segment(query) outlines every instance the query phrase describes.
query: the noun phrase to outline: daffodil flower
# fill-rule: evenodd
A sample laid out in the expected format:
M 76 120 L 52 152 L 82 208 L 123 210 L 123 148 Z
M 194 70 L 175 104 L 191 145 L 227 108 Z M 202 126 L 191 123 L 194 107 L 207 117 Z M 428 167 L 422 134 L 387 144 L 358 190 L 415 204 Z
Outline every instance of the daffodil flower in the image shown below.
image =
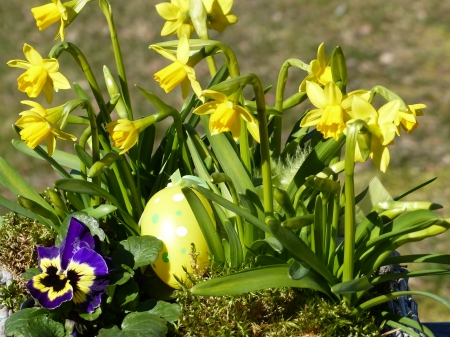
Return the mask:
M 88 2 L 93 0 L 75 0 L 62 3 L 61 0 L 52 0 L 52 2 L 48 4 L 32 8 L 31 10 L 40 31 L 44 30 L 55 23 L 59 22 L 59 27 L 55 36 L 56 40 L 59 36 L 63 42 L 65 39 L 65 29 L 73 20 Z
M 199 115 L 206 114 L 212 114 L 209 123 L 209 129 L 212 136 L 222 132 L 231 131 L 233 138 L 238 139 L 240 135 L 241 125 L 241 121 L 239 117 L 242 117 L 247 123 L 247 127 L 250 133 L 257 142 L 260 142 L 260 139 L 258 123 L 254 116 L 242 107 L 235 103 L 222 93 L 211 90 L 203 90 L 203 96 L 210 98 L 214 100 L 206 103 L 194 110 L 194 113 Z
M 408 110 L 404 111 L 399 110 L 397 114 L 395 114 L 393 122 L 397 127 L 397 134 L 400 135 L 400 126 L 408 133 L 413 130 L 417 128 L 418 126 L 417 116 L 423 115 L 422 109 L 426 108 L 426 104 L 415 104 L 407 106 Z
M 233 14 L 229 14 L 234 1 L 232 0 L 202 0 L 208 15 L 207 14 L 208 19 L 207 24 L 209 28 L 215 30 L 219 32 L 223 32 L 227 26 L 236 23 L 238 20 L 237 16 Z
M 134 121 L 130 121 L 125 119 L 121 119 L 111 122 L 106 125 L 106 130 L 110 135 L 113 141 L 114 145 L 122 150 L 120 154 L 127 152 L 130 148 L 134 146 L 138 140 L 140 132 L 150 125 L 155 121 L 153 115 L 148 117 Z
M 25 44 L 23 48 L 23 51 L 27 61 L 21 60 L 11 60 L 6 64 L 11 67 L 26 69 L 25 73 L 18 77 L 18 89 L 23 92 L 26 92 L 29 97 L 34 98 L 36 97 L 43 91 L 47 101 L 50 105 L 53 99 L 53 89 L 69 89 L 70 85 L 66 77 L 59 72 L 59 64 L 58 60 L 53 58 L 49 59 L 43 59 L 42 57 L 32 46 Z
M 302 82 L 299 88 L 299 91 L 306 91 L 306 82 L 308 81 L 318 83 L 323 86 L 332 81 L 331 67 L 328 65 L 330 60 L 326 58 L 325 49 L 323 42 L 318 49 L 317 55 L 317 59 L 311 61 L 309 68 L 309 74 Z
M 155 73 L 154 78 L 167 93 L 173 90 L 177 86 L 181 83 L 182 94 L 183 100 L 188 96 L 191 85 L 198 98 L 203 93 L 199 83 L 196 78 L 194 69 L 187 65 L 189 58 L 190 49 L 189 44 L 189 40 L 185 34 L 179 41 L 177 49 L 177 53 L 176 57 L 170 52 L 157 45 L 151 45 L 150 48 L 151 48 L 166 58 L 172 61 L 173 63 L 165 68 Z
M 22 117 L 14 124 L 23 129 L 20 132 L 21 139 L 24 140 L 27 146 L 33 149 L 45 139 L 46 140 L 48 155 L 51 157 L 56 147 L 56 142 L 55 137 L 65 140 L 70 140 L 75 141 L 76 137 L 70 134 L 64 132 L 59 129 L 58 124 L 62 117 L 62 109 L 63 105 L 50 109 L 46 109 L 36 102 L 26 100 L 21 102 L 32 107 L 31 109 L 20 113 Z
M 318 108 L 308 112 L 302 120 L 300 126 L 304 127 L 316 125 L 317 130 L 323 133 L 325 139 L 332 137 L 337 140 L 345 128 L 345 110 L 343 107 L 343 96 L 340 90 L 334 82 L 327 83 L 323 90 L 317 83 L 306 81 L 306 91 L 312 104 Z
M 170 4 L 166 2 L 155 5 L 156 9 L 159 15 L 167 21 L 164 25 L 160 35 L 164 36 L 173 35 L 177 33 L 178 38 L 182 38 L 186 34 L 189 39 L 192 35 L 194 29 L 189 13 L 189 0 L 171 0 Z
M 353 97 L 352 110 L 353 119 L 350 120 L 346 123 L 350 123 L 358 119 L 365 121 L 369 132 L 372 133 L 370 149 L 370 157 L 374 163 L 382 172 L 386 172 L 388 166 L 390 161 L 390 154 L 387 146 L 392 145 L 396 132 L 396 127 L 389 117 L 398 112 L 400 105 L 400 101 L 396 100 L 391 101 L 381 107 L 377 112 L 371 104 L 359 96 Z M 358 161 L 364 161 L 361 155 L 358 146 L 357 148 L 355 160 Z
M 99 253 L 98 246 L 86 225 L 72 217 L 69 226 L 67 236 L 59 247 L 37 247 L 39 259 L 38 265 L 41 273 L 33 277 L 26 285 L 32 296 L 44 307 L 48 309 L 54 309 L 58 307 L 64 302 L 72 300 L 77 306 L 91 313 L 100 305 L 102 296 L 109 281 L 109 269 L 105 260 Z

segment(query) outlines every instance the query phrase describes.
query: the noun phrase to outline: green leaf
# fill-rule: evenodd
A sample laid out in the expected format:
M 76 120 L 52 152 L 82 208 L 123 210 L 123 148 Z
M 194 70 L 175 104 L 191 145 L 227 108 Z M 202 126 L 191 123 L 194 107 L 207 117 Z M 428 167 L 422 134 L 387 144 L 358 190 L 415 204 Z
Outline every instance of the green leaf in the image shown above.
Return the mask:
M 369 309 L 380 304 L 394 299 L 401 296 L 413 295 L 417 295 L 424 296 L 434 299 L 448 307 L 450 310 L 450 301 L 447 300 L 437 295 L 431 293 L 420 291 L 397 291 L 399 292 L 394 292 L 376 297 L 365 302 L 354 308 L 353 312 L 361 312 Z
M 95 309 L 93 313 L 81 312 L 78 313 L 81 318 L 88 321 L 94 321 L 97 319 L 98 319 L 102 312 L 101 307 L 99 307 Z
M 216 203 L 233 212 L 240 215 L 254 225 L 258 227 L 265 232 L 270 233 L 270 231 L 266 224 L 253 215 L 249 212 L 231 202 L 220 196 L 210 191 L 199 186 L 195 186 L 195 189 L 201 193 L 202 195 Z
M 135 279 L 131 279 L 123 285 L 117 286 L 114 293 L 114 302 L 119 306 L 123 306 L 133 301 L 138 298 L 139 294 L 139 285 L 133 280 Z
M 355 293 L 361 291 L 365 291 L 370 289 L 374 287 L 373 286 L 369 281 L 366 276 L 360 278 L 345 282 L 339 283 L 335 285 L 331 288 L 331 291 L 336 294 L 346 294 Z
M 371 102 L 375 94 L 378 94 L 385 98 L 388 102 L 395 100 L 399 100 L 400 102 L 400 110 L 405 112 L 408 111 L 408 108 L 404 101 L 401 99 L 402 98 L 390 90 L 382 86 L 378 85 L 372 88 L 370 92 L 371 93 L 370 98 L 370 102 Z
M 60 223 L 59 217 L 54 213 L 56 212 L 52 212 L 42 206 L 38 203 L 34 201 L 23 196 L 18 196 L 18 201 L 20 204 L 22 206 L 34 213 L 45 218 L 49 219 L 54 225 L 54 227 L 58 227 Z
M 409 194 L 429 184 L 438 178 L 436 177 L 435 177 L 409 190 L 408 191 L 401 194 L 393 198 L 393 199 L 397 201 L 403 198 Z
M 103 173 L 103 169 L 108 168 L 113 164 L 115 163 L 115 162 L 120 156 L 119 154 L 113 151 L 112 151 L 108 153 L 102 158 L 91 166 L 89 170 L 88 175 L 90 177 L 95 177 L 100 175 Z
M 15 195 L 20 195 L 32 200 L 49 211 L 56 215 L 55 210 L 34 190 L 14 168 L 2 157 L 0 157 L 0 182 Z
M 392 280 L 415 277 L 424 276 L 428 276 L 441 275 L 450 274 L 450 269 L 436 269 L 432 270 L 418 270 L 401 273 L 386 274 L 371 278 L 369 281 L 372 285 Z
M 400 327 L 401 329 L 405 325 L 413 328 L 425 333 L 429 337 L 434 337 L 434 335 L 430 329 L 421 323 L 407 317 L 402 316 L 384 311 L 380 313 L 373 310 L 374 315 L 379 316 L 383 319 L 387 319 L 388 320 L 386 324 L 394 328 Z M 410 330 L 408 334 L 412 335 Z
M 184 187 L 182 191 L 192 210 L 199 225 L 201 230 L 210 250 L 216 261 L 221 262 L 225 261 L 225 256 L 222 244 L 215 227 L 209 215 L 204 206 L 196 194 L 190 188 Z M 202 187 L 196 186 L 197 189 Z
M 181 309 L 179 304 L 174 303 L 170 303 L 163 301 L 158 301 L 155 307 L 147 312 L 149 312 L 149 313 L 160 317 L 165 319 L 167 321 L 172 323 L 181 318 Z
M 366 216 L 372 211 L 375 205 L 382 202 L 386 202 L 392 200 L 392 197 L 382 184 L 378 177 L 374 177 L 369 183 L 367 192 L 361 201 L 355 206 L 356 210 L 356 223 L 362 222 Z
M 125 240 L 121 241 L 120 244 L 123 248 L 125 250 L 129 252 L 133 255 L 134 263 L 133 269 L 136 269 L 142 266 L 146 266 L 155 261 L 158 257 L 159 252 L 162 250 L 162 241 L 152 236 L 148 235 L 138 236 L 133 236 L 129 237 Z
M 80 169 L 80 159 L 75 155 L 56 149 L 53 154 L 51 158 L 53 158 L 54 162 L 58 163 L 59 165 L 67 167 L 71 169 L 78 170 Z M 15 139 L 16 140 L 12 140 L 12 145 L 20 151 L 32 157 L 40 159 L 45 159 L 38 153 L 46 154 L 47 150 L 46 146 L 42 146 L 42 145 L 34 150 L 30 148 L 26 145 L 24 141 Z M 63 173 L 62 176 L 68 178 L 71 176 L 68 176 L 59 170 L 56 171 Z
M 401 264 L 408 263 L 433 263 L 446 264 L 450 264 L 450 255 L 444 254 L 416 254 L 412 255 L 403 255 L 386 258 L 381 265 Z
M 122 322 L 121 330 L 116 326 L 109 329 L 101 329 L 98 337 L 164 337 L 168 331 L 165 320 L 147 312 L 134 312 L 127 315 Z
M 292 264 L 291 264 L 288 272 L 289 276 L 290 277 L 295 280 L 299 280 L 306 276 L 308 273 L 310 269 L 308 265 L 303 264 L 295 260 L 294 260 Z
M 236 268 L 236 269 L 242 266 L 243 262 L 243 253 L 242 246 L 240 242 L 239 238 L 236 232 L 228 220 L 224 224 L 225 229 L 227 233 L 228 237 L 229 246 L 230 254 L 229 262 L 230 262 L 232 268 Z
M 2 206 L 9 209 L 14 212 L 22 215 L 29 218 L 37 220 L 37 221 L 51 230 L 56 230 L 52 222 L 34 213 L 14 202 L 13 202 L 6 198 L 2 196 L 0 196 L 0 206 Z
M 29 280 L 33 277 L 42 273 L 41 272 L 38 268 L 30 268 L 25 271 L 25 272 L 21 274 L 22 278 L 26 279 L 24 280 Z
M 88 214 L 88 215 L 97 219 L 99 219 L 117 210 L 117 207 L 113 205 L 107 204 L 100 204 L 102 205 L 98 205 L 83 209 L 82 212 L 84 212 Z
M 323 292 L 331 297 L 329 289 L 320 276 L 311 272 L 299 280 L 295 280 L 288 276 L 290 265 L 284 264 L 280 265 L 269 266 L 248 270 L 234 274 L 216 278 L 196 284 L 195 286 L 191 288 L 191 293 L 195 295 L 208 296 L 220 296 L 233 295 L 255 291 L 269 288 L 282 287 L 287 287 L 308 288 Z
M 6 320 L 5 329 L 5 335 L 15 335 L 16 337 L 25 336 L 20 332 L 21 328 L 27 325 L 30 321 L 39 317 L 46 317 L 49 312 L 47 309 L 35 308 L 28 308 L 19 311 L 15 313 L 10 317 Z M 34 336 L 30 334 L 29 336 Z

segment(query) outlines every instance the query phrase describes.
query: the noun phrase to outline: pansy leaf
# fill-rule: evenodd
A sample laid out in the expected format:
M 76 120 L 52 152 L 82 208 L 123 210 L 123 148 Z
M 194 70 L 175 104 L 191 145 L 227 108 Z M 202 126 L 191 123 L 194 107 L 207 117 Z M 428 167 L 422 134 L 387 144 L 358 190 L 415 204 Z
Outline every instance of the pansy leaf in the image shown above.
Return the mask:
M 89 229 L 92 235 L 97 235 L 100 240 L 103 241 L 105 240 L 105 234 L 103 230 L 99 227 L 99 223 L 94 217 L 90 216 L 84 212 L 77 212 L 73 213 L 63 221 L 59 229 L 58 234 L 55 240 L 55 245 L 59 246 L 64 238 L 66 237 L 70 222 L 71 218 L 73 217 L 85 224 Z
M 64 325 L 54 320 L 47 316 L 41 316 L 30 320 L 19 329 L 20 330 L 13 335 L 16 337 L 24 337 L 28 336 L 39 337 L 70 337 L 70 334 L 65 331 Z
M 95 321 L 100 316 L 102 312 L 101 307 L 99 307 L 95 309 L 93 313 L 81 312 L 78 313 L 81 318 L 88 321 Z
M 133 269 L 137 269 L 139 267 L 148 265 L 156 260 L 160 251 L 162 250 L 162 241 L 152 236 L 146 235 L 138 237 L 134 236 L 120 242 L 120 244 L 124 249 L 132 254 L 134 258 L 134 265 Z
M 154 315 L 147 312 L 134 312 L 127 315 L 124 319 L 121 326 L 122 330 L 115 326 L 109 329 L 101 329 L 98 337 L 159 337 L 165 336 L 168 331 L 166 321 Z
M 49 312 L 49 310 L 40 308 L 33 307 L 35 308 L 28 308 L 17 312 L 7 319 L 5 326 L 5 335 L 11 335 L 20 336 L 20 328 L 27 324 L 31 320 L 41 316 L 46 316 Z
M 33 277 L 40 274 L 42 272 L 37 268 L 30 268 L 25 271 L 25 272 L 21 274 L 22 278 L 26 279 L 24 280 L 29 280 Z
M 117 305 L 122 306 L 133 301 L 138 297 L 139 293 L 139 286 L 132 278 L 130 281 L 121 286 L 117 286 L 114 293 L 114 300 Z
M 169 322 L 173 322 L 179 319 L 181 315 L 181 309 L 179 305 L 175 303 L 170 303 L 163 301 L 158 301 L 155 307 L 148 311 L 150 313 L 158 316 L 163 318 Z

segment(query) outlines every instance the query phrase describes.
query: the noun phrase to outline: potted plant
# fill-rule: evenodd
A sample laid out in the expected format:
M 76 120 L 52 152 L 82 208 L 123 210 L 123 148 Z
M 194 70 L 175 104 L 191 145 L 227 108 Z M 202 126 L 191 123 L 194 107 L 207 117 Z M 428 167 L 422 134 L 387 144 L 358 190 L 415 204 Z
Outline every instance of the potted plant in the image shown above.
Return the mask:
M 180 85 L 184 102 L 179 109 L 167 103 L 165 99 L 137 84 L 136 89 L 159 111 L 136 120 L 111 5 L 107 0 L 98 0 L 110 33 L 118 80 L 106 66 L 102 69 L 108 95 L 104 94 L 81 48 L 65 39 L 65 30 L 92 5 L 91 0 L 56 1 L 31 9 L 40 31 L 59 23 L 56 37 L 61 39 L 44 58 L 32 45 L 23 45 L 25 60 L 11 60 L 7 65 L 25 70 L 18 78 L 18 89 L 34 99 L 42 93 L 50 108 L 31 100 L 22 101 L 27 107 L 13 126 L 20 138 L 12 141 L 20 152 L 46 160 L 61 177 L 40 196 L 8 162 L 0 157 L 0 181 L 19 198 L 17 203 L 0 196 L 0 204 L 23 216 L 35 220 L 55 234 L 55 245 L 38 248 L 38 263 L 23 275 L 36 306 L 16 312 L 6 322 L 6 333 L 19 336 L 37 332 L 46 335 L 141 336 L 186 333 L 186 324 L 197 325 L 185 318 L 193 303 L 219 310 L 221 304 L 195 296 L 226 296 L 260 291 L 270 298 L 268 308 L 275 308 L 277 297 L 290 298 L 290 302 L 320 309 L 311 312 L 326 316 L 320 307 L 331 308 L 345 317 L 344 328 L 376 336 L 383 324 L 414 334 L 418 330 L 432 337 L 434 333 L 417 321 L 388 312 L 382 304 L 404 295 L 429 296 L 450 307 L 450 302 L 436 295 L 419 291 L 394 291 L 382 286 L 397 278 L 448 274 L 448 268 L 379 275 L 380 267 L 400 263 L 431 262 L 449 264 L 448 254 L 390 256 L 400 246 L 446 232 L 450 223 L 432 211 L 442 206 L 426 201 L 402 201 L 404 197 L 432 181 L 409 187 L 403 194 L 393 197 L 377 178 L 361 193 L 355 194 L 355 164 L 371 159 L 379 170 L 386 172 L 390 161 L 389 148 L 397 137 L 416 129 L 425 104 L 406 104 L 400 96 L 381 85 L 347 92 L 348 78 L 344 53 L 339 46 L 328 56 L 323 43 L 318 46 L 317 58 L 307 63 L 293 57 L 282 63 L 276 83 L 273 107 L 265 99 L 271 87 L 264 88 L 257 74 L 241 74 L 237 58 L 230 46 L 209 38 L 208 28 L 221 32 L 238 19 L 231 11 L 233 1 L 173 1 L 156 5 L 156 10 L 166 21 L 161 35 L 177 35 L 179 39 L 149 45 L 152 52 L 170 60 L 170 64 L 153 75 L 167 94 Z M 74 98 L 58 106 L 53 106 L 54 91 L 72 88 L 57 60 L 67 53 L 84 74 L 88 89 L 74 82 Z M 284 97 L 289 73 L 300 70 L 306 75 L 294 95 Z M 299 116 L 283 146 L 282 142 L 282 119 L 287 110 Z M 156 125 L 168 117 L 173 120 L 160 141 L 156 137 Z M 194 67 L 203 62 L 209 67 L 210 79 L 197 78 Z M 73 153 L 57 149 L 56 138 L 75 142 Z M 301 303 L 291 288 L 306 289 L 301 294 L 311 302 Z M 81 128 L 78 138 L 64 130 L 68 124 Z M 342 334 L 340 322 L 323 334 Z M 299 305 L 281 316 L 302 313 Z M 311 110 L 301 104 L 309 100 Z M 172 288 L 181 288 L 184 292 L 174 292 Z M 382 104 L 373 103 L 376 96 Z M 270 294 L 272 288 L 282 289 Z

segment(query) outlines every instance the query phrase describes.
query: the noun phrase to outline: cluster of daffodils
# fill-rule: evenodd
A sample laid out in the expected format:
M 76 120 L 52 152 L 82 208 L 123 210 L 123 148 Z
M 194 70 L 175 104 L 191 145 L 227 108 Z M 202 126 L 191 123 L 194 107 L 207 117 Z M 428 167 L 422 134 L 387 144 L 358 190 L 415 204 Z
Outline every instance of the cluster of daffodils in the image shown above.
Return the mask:
M 390 159 L 388 146 L 393 144 L 395 135 L 400 136 L 401 126 L 407 133 L 418 127 L 417 116 L 422 115 L 422 109 L 427 107 L 423 104 L 405 105 L 400 99 L 393 99 L 381 107 L 377 111 L 370 102 L 374 95 L 369 91 L 357 90 L 346 94 L 342 93 L 340 88 L 332 81 L 331 69 L 325 55 L 325 49 L 322 43 L 318 49 L 317 59 L 310 62 L 309 69 L 310 74 L 301 83 L 299 90 L 306 92 L 311 103 L 317 108 L 308 112 L 301 122 L 302 127 L 314 126 L 323 134 L 325 139 L 332 137 L 337 140 L 341 134 L 346 132 L 347 125 L 357 120 L 364 120 L 367 130 L 371 133 L 370 156 L 377 167 L 384 173 L 387 169 Z M 357 144 L 355 161 L 364 161 Z

